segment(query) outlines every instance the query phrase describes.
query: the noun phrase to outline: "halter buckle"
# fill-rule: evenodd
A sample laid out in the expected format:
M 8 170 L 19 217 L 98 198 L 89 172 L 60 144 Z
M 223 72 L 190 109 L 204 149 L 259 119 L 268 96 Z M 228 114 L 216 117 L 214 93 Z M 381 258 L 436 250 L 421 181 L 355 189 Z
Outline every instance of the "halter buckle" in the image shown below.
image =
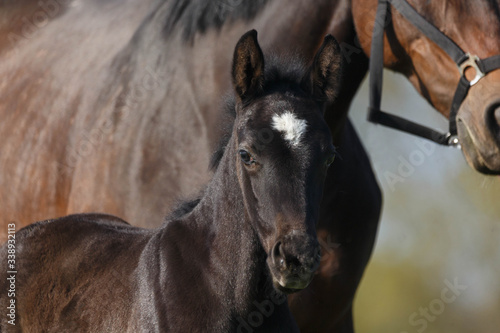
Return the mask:
M 451 133 L 447 133 L 446 137 L 448 145 L 449 146 L 454 148 L 461 149 L 461 144 L 460 146 L 459 140 L 457 135 L 452 135 Z
M 468 52 L 466 55 L 466 60 L 465 60 L 458 65 L 459 70 L 461 75 L 465 77 L 465 71 L 469 68 L 473 68 L 475 71 L 475 76 L 470 82 L 470 87 L 474 86 L 477 82 L 485 76 L 485 73 L 479 68 L 478 63 L 480 62 L 480 58 L 476 55 L 472 55 Z

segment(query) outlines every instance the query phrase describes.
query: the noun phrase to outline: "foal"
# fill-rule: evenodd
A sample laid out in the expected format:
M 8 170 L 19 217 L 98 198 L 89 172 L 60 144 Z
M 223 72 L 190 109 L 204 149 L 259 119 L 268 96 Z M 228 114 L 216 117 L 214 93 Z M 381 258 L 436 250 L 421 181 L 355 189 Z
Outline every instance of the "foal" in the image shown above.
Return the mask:
M 310 69 L 304 73 L 296 63 L 264 65 L 264 58 L 254 30 L 242 36 L 235 49 L 232 72 L 235 97 L 229 104 L 235 116 L 232 130 L 219 152 L 215 174 L 200 198 L 185 205 L 175 213 L 158 230 L 148 230 L 132 227 L 116 217 L 97 214 L 72 215 L 55 220 L 35 223 L 17 232 L 16 287 L 14 327 L 3 314 L 0 327 L 5 331 L 44 332 L 293 332 L 298 331 L 287 305 L 286 294 L 303 289 L 308 286 L 319 263 L 319 249 L 315 229 L 326 170 L 335 157 L 329 130 L 323 118 L 323 105 L 333 98 L 337 89 L 341 59 L 338 45 L 332 36 L 327 36 Z M 2 275 L 0 282 L 2 297 L 0 306 L 4 310 L 13 302 L 3 295 L 8 288 L 6 276 Z M 5 274 L 7 248 L 1 248 L 0 266 Z

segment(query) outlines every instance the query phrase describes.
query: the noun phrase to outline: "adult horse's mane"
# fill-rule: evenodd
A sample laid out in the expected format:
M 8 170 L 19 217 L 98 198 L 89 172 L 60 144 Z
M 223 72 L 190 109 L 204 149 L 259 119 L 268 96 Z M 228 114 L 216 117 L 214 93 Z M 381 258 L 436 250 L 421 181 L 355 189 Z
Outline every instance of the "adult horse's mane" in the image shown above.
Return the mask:
M 250 20 L 256 16 L 265 6 L 270 0 L 255 0 L 251 1 L 237 0 L 224 0 L 216 1 L 194 0 L 173 0 L 170 5 L 167 16 L 164 28 L 167 35 L 175 28 L 180 27 L 183 31 L 183 37 L 187 40 L 191 39 L 197 32 L 203 33 L 210 28 L 221 28 L 226 22 L 230 22 L 238 20 Z

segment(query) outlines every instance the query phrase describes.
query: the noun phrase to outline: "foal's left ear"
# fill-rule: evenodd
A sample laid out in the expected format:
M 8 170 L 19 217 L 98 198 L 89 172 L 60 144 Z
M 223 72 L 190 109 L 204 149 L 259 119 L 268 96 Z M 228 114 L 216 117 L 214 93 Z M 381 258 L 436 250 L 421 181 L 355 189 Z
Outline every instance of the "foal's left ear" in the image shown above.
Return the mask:
M 334 37 L 328 34 L 324 39 L 323 43 L 315 57 L 311 68 L 309 77 L 304 78 L 306 85 L 310 90 L 314 97 L 322 101 L 334 101 L 339 89 L 342 71 L 342 59 L 341 50 L 339 45 Z
M 236 92 L 240 100 L 244 101 L 252 97 L 252 96 L 263 88 L 264 80 L 264 59 L 262 51 L 258 43 L 256 30 L 251 30 L 242 36 L 236 46 L 233 59 L 232 74 L 233 84 Z

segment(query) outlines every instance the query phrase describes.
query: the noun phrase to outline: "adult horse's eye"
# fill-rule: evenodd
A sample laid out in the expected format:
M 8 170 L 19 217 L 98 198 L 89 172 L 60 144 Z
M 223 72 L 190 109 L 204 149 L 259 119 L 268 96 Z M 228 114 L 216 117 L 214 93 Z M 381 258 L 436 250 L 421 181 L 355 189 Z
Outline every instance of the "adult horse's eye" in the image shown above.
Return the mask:
M 246 165 L 250 165 L 254 163 L 255 163 L 255 161 L 250 153 L 245 150 L 240 150 L 239 153 L 242 160 Z

